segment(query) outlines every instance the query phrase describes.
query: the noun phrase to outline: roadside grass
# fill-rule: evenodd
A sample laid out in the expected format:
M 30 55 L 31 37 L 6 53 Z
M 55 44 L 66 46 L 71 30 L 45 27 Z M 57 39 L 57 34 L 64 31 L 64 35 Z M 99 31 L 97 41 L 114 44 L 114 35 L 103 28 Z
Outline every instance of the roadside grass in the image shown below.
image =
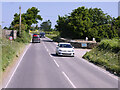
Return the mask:
M 91 52 L 87 52 L 83 57 L 85 59 L 99 66 L 100 66 L 105 69 L 118 76 L 120 76 L 120 64 L 119 60 L 120 50 L 119 41 L 118 39 L 114 39 L 110 40 L 111 39 L 104 39 L 106 40 L 102 40 L 98 46 L 90 51 Z
M 20 52 L 25 45 L 24 43 L 14 41 L 10 42 L 8 39 L 2 38 L 1 43 L 2 41 L 2 71 L 6 71 L 5 70 L 9 64 L 13 61 L 14 58 L 19 56 Z
M 55 42 L 59 42 L 60 41 L 59 37 L 60 39 L 59 32 L 58 31 L 54 31 L 50 32 L 46 31 L 45 34 L 46 32 L 46 37 L 47 37 L 51 39 Z
M 2 49 L 1 40 L 2 40 L 0 36 L 0 87 L 2 84 Z

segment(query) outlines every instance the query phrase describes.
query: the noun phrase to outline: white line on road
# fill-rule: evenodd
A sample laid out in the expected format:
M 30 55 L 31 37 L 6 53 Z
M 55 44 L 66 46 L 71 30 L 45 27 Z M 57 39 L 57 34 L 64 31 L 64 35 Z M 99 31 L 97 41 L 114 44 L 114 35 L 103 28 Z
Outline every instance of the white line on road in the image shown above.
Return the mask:
M 64 72 L 62 72 L 63 74 L 67 79 L 73 87 L 73 88 L 77 88 L 76 87 L 69 78 Z
M 44 43 L 43 43 L 45 47 L 45 48 L 49 54 L 51 58 L 52 56 L 52 58 L 54 57 L 49 53 L 48 49 Z M 57 66 L 58 67 L 60 66 L 58 64 L 54 59 L 53 60 Z
M 54 61 L 57 66 L 58 68 L 59 66 L 59 65 L 54 59 Z
M 29 44 L 29 45 L 21 57 L 18 63 L 11 76 L 5 87 L 6 88 L 7 88 L 10 82 L 16 71 L 22 60 L 27 51 L 31 44 Z
M 43 44 L 45 48 L 47 51 L 48 53 L 48 49 L 44 43 L 43 41 Z

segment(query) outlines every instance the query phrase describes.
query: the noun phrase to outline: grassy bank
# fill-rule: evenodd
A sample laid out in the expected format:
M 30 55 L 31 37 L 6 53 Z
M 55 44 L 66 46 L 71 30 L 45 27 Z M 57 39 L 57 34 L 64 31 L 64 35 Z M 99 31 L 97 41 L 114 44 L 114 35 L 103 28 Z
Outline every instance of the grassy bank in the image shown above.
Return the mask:
M 22 49 L 25 45 L 26 44 L 14 41 L 10 42 L 8 39 L 2 38 L 0 41 L 2 44 L 2 70 L 5 71 L 5 70 L 10 63 L 12 62 L 15 57 L 18 57 Z
M 120 76 L 120 64 L 119 60 L 120 50 L 119 42 L 120 43 L 118 39 L 114 39 L 110 40 L 111 39 L 105 39 L 107 40 L 102 40 L 99 45 L 100 46 L 98 46 L 90 51 L 91 52 L 87 52 L 83 57 L 85 59 L 89 61 L 94 63 L 95 64 L 100 66 L 104 68 L 112 73 L 117 75 Z

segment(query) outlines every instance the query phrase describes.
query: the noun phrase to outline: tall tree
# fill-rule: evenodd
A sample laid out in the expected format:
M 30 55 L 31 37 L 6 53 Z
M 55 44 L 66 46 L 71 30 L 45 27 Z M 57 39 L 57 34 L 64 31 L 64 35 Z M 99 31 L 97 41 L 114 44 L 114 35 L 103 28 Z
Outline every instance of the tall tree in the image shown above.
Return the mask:
M 48 21 L 42 22 L 42 24 L 40 24 L 41 28 L 42 29 L 46 31 L 50 31 L 51 30 L 51 26 L 52 24 L 50 20 L 46 20 Z
M 87 37 L 92 40 L 93 36 L 95 38 L 98 38 L 98 41 L 100 41 L 100 39 L 107 38 L 117 37 L 115 29 L 111 26 L 112 20 L 113 18 L 106 14 L 99 8 L 100 9 L 96 8 L 89 8 L 89 9 L 84 7 L 83 5 L 82 7 L 78 7 L 78 8 L 73 10 L 69 15 L 61 16 L 63 17 L 59 16 L 58 15 L 57 25 L 55 25 L 55 26 L 60 33 L 61 36 L 66 38 L 79 39 L 85 39 Z
M 38 20 L 42 20 L 41 16 L 37 14 L 41 11 L 39 10 L 35 7 L 31 7 L 33 8 L 29 8 L 25 14 L 24 12 L 21 16 L 21 20 L 22 24 L 24 24 L 27 30 L 31 28 L 29 27 L 33 24 L 37 24 L 38 22 Z M 13 27 L 17 24 L 19 24 L 19 14 L 15 13 L 14 15 L 14 19 L 11 23 L 11 27 Z M 15 28 L 14 27 L 14 29 L 15 29 Z

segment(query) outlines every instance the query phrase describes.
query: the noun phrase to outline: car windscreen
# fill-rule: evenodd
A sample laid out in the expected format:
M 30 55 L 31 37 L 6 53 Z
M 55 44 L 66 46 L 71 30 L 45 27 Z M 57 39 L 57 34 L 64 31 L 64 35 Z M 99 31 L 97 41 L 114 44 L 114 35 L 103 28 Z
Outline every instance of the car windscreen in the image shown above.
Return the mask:
M 62 48 L 71 48 L 73 47 L 69 44 L 59 44 L 59 47 Z

